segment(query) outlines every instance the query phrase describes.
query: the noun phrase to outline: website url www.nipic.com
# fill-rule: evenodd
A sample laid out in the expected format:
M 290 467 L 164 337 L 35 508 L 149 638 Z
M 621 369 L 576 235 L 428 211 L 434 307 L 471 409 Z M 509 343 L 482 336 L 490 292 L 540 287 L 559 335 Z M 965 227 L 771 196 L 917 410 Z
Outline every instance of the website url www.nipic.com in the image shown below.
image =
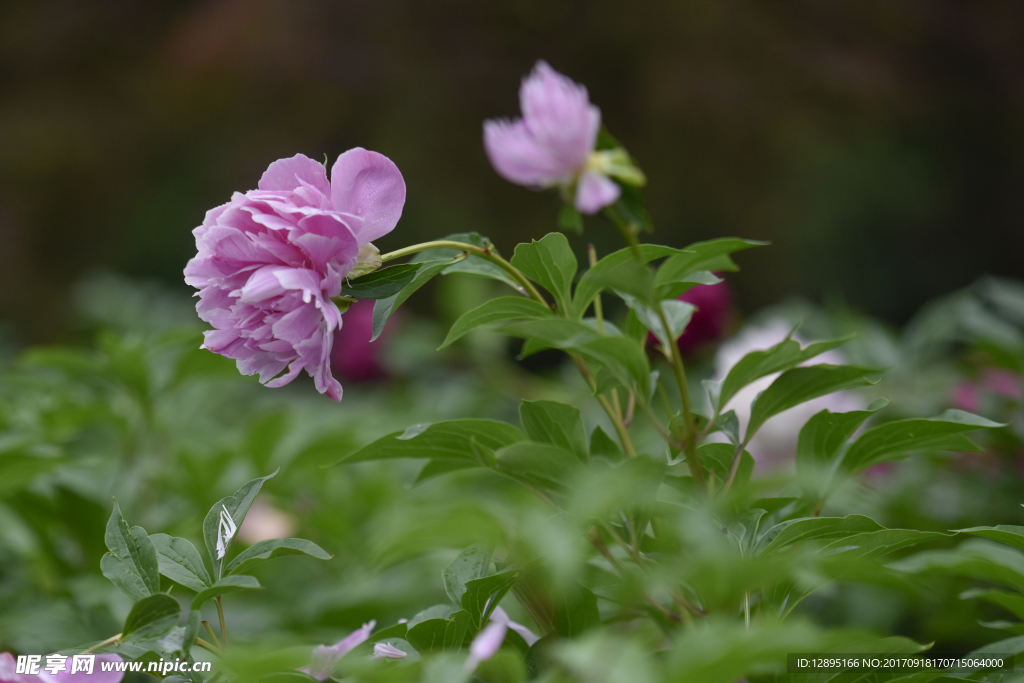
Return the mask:
M 16 667 L 16 674 L 38 675 L 41 670 L 53 675 L 62 672 L 92 674 L 96 671 L 96 655 L 91 654 L 69 656 L 59 655 L 46 655 L 44 664 L 42 655 L 18 656 Z M 138 672 L 153 673 L 165 676 L 171 673 L 211 672 L 212 662 L 189 662 L 178 659 L 172 660 L 137 661 L 129 662 L 104 658 L 99 663 L 99 672 Z

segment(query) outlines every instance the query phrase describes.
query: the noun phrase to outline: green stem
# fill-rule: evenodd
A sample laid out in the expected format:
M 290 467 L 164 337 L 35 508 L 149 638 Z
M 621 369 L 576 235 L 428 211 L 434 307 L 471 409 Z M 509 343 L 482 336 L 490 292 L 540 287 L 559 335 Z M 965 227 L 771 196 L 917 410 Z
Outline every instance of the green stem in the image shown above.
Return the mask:
M 215 598 L 220 625 L 221 637 L 221 643 L 225 648 L 227 644 L 227 640 L 225 620 L 224 613 L 222 605 L 221 596 L 217 595 Z
M 92 646 L 80 653 L 81 654 L 88 654 L 93 652 L 101 648 L 105 647 L 114 643 L 118 641 L 121 637 L 123 633 L 119 633 L 111 637 Z
M 221 644 L 219 640 L 213 630 L 209 624 L 206 620 L 200 621 L 210 636 L 212 641 L 217 647 L 221 647 Z
M 443 248 L 459 250 L 484 259 L 496 264 L 511 276 L 523 289 L 532 298 L 543 304 L 548 305 L 544 298 L 525 275 L 504 259 L 489 249 L 466 243 L 446 240 L 438 240 L 418 244 L 381 255 L 382 263 L 427 250 Z
M 685 429 L 685 454 L 693 476 L 698 485 L 704 486 L 704 478 L 699 456 L 697 452 L 695 434 L 684 364 L 677 343 L 669 343 L 673 371 L 679 388 Z M 667 334 L 671 330 L 660 301 L 655 303 L 655 309 Z
M 222 650 L 205 640 L 197 636 L 194 641 L 194 644 L 199 646 L 213 653 L 218 655 L 218 656 L 222 654 Z

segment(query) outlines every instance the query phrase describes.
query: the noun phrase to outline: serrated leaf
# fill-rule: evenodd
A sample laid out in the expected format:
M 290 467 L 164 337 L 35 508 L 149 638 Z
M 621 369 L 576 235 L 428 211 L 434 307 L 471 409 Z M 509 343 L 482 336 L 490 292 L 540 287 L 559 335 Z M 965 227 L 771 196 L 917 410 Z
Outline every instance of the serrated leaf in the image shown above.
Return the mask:
M 259 589 L 263 588 L 256 578 L 248 575 L 234 575 L 232 576 L 226 576 L 218 581 L 210 587 L 202 591 L 195 596 L 191 604 L 191 610 L 200 610 L 205 603 L 216 596 L 238 591 Z
M 797 341 L 788 338 L 768 349 L 749 352 L 730 369 L 726 377 L 717 389 L 717 395 L 712 394 L 713 399 L 720 410 L 724 409 L 740 389 L 762 377 L 794 367 L 820 354 L 833 349 L 848 341 L 851 337 L 842 338 L 813 343 L 802 349 Z
M 947 449 L 952 439 L 970 431 L 1005 426 L 973 414 L 958 410 L 949 410 L 936 417 L 928 418 L 913 418 L 884 423 L 866 431 L 848 449 L 840 464 L 843 471 L 852 474 L 911 451 L 930 449 Z M 965 441 L 961 438 L 956 442 L 959 447 Z
M 172 537 L 166 534 L 152 534 L 150 538 L 158 554 L 159 572 L 171 580 L 193 590 L 198 592 L 211 585 L 212 581 L 199 553 L 193 544 L 186 539 L 177 537 Z
M 759 554 L 766 555 L 785 547 L 799 542 L 812 540 L 831 539 L 867 532 L 878 531 L 884 528 L 868 517 L 860 515 L 850 515 L 842 518 L 814 517 L 784 521 L 767 530 L 759 541 Z
M 340 459 L 335 464 L 398 458 L 425 458 L 437 461 L 460 461 L 470 465 L 477 465 L 477 460 L 471 445 L 471 439 L 475 439 L 480 445 L 494 451 L 511 444 L 528 439 L 522 431 L 507 423 L 489 419 L 458 419 L 430 424 L 422 428 L 413 436 L 404 438 L 404 432 L 393 432 Z
M 239 488 L 233 495 L 222 499 L 212 506 L 204 520 L 203 529 L 205 542 L 214 569 L 213 576 L 219 580 L 223 563 L 218 559 L 216 549 L 219 521 L 221 513 L 224 509 L 231 516 L 236 526 L 240 528 L 247 513 L 252 503 L 265 481 L 276 475 L 279 470 L 275 470 L 272 474 L 251 480 Z
M 463 608 L 471 617 L 471 625 L 476 629 L 482 628 L 487 622 L 490 616 L 504 597 L 520 578 L 521 570 L 508 570 L 491 576 L 470 580 L 465 583 L 465 591 L 461 597 L 461 604 Z
M 575 454 L 583 462 L 590 460 L 586 433 L 579 409 L 568 404 L 552 401 L 540 400 L 538 401 L 523 401 L 519 408 L 520 419 L 526 434 L 534 441 L 553 445 Z
M 442 573 L 443 580 L 447 594 L 455 604 L 462 605 L 462 595 L 466 592 L 466 582 L 485 577 L 488 571 L 494 549 L 494 545 L 487 543 L 475 543 L 459 553 L 453 561 L 446 566 Z
M 414 293 L 436 275 L 461 259 L 457 258 L 423 262 L 416 265 L 416 271 L 412 278 L 397 293 L 385 298 L 377 299 L 374 305 L 372 320 L 372 336 L 370 341 L 376 340 L 383 331 L 389 319 L 405 300 Z
M 572 316 L 578 318 L 582 316 L 598 294 L 604 289 L 629 280 L 624 275 L 636 271 L 631 264 L 637 264 L 636 252 L 630 247 L 615 252 L 603 258 L 580 278 L 575 291 Z M 684 253 L 680 250 L 660 245 L 642 244 L 638 248 L 641 260 L 645 264 L 658 258 Z
M 406 639 L 422 656 L 430 653 L 460 650 L 472 620 L 470 614 L 464 610 L 460 610 L 446 619 L 435 618 L 423 621 L 408 629 Z
M 159 592 L 159 568 L 156 550 L 145 530 L 140 527 L 129 528 L 115 499 L 113 510 L 107 524 L 104 541 L 111 554 L 103 556 L 101 567 L 103 574 L 125 593 L 137 601 L 148 596 Z
M 519 297 L 503 297 L 491 300 L 464 314 L 452 325 L 446 338 L 438 349 L 444 349 L 469 332 L 482 326 L 511 320 L 528 319 L 541 319 L 555 316 L 554 312 L 546 306 L 536 301 Z
M 344 282 L 341 291 L 341 295 L 360 299 L 385 299 L 396 295 L 413 280 L 421 268 L 421 264 L 415 263 L 410 263 L 386 267 L 372 272 L 353 280 Z
M 305 539 L 295 538 L 271 539 L 258 542 L 243 551 L 230 562 L 225 568 L 225 575 L 239 574 L 248 571 L 268 560 L 291 555 L 305 555 L 324 560 L 331 559 L 331 555 L 314 543 Z
M 561 311 L 568 311 L 571 300 L 571 286 L 576 274 L 578 263 L 564 234 L 555 232 L 548 234 L 540 240 L 517 245 L 510 263 L 530 279 L 540 284 L 554 296 Z
M 840 366 L 820 364 L 807 367 L 793 368 L 782 373 L 755 401 L 752 407 L 750 421 L 744 438 L 747 442 L 762 424 L 775 415 L 812 399 L 835 392 L 860 386 L 871 385 L 879 380 L 872 378 L 880 373 L 880 369 L 844 365 Z

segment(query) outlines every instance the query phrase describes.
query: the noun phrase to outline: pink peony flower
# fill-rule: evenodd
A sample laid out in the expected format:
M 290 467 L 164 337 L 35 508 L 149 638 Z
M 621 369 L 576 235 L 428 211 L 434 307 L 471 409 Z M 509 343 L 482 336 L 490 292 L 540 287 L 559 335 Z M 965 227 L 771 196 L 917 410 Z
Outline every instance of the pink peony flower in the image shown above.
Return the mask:
M 341 325 L 340 312 L 331 299 L 340 293 L 342 281 L 361 260 L 368 260 L 378 252 L 369 242 L 393 230 L 401 215 L 407 191 L 401 173 L 387 157 L 357 147 L 341 155 L 334 164 L 330 183 L 323 165 L 300 154 L 271 164 L 260 180 L 258 190 L 234 194 L 230 202 L 208 212 L 202 225 L 194 230 L 199 254 L 185 266 L 185 282 L 199 289 L 197 311 L 214 329 L 205 333 L 203 348 L 236 360 L 239 371 L 246 375 L 259 374 L 261 382 L 273 388 L 289 383 L 304 369 L 313 377 L 318 391 L 339 402 L 343 389 L 331 374 L 330 361 L 334 333 Z
M 369 300 L 355 301 L 343 315 L 344 326 L 335 333 L 334 343 L 331 359 L 331 367 L 343 378 L 354 381 L 369 381 L 383 378 L 387 374 L 380 358 L 382 343 L 388 335 L 394 320 L 390 320 L 381 336 L 375 341 L 371 343 L 374 301 Z
M 490 659 L 498 652 L 507 633 L 508 627 L 505 623 L 491 620 L 489 624 L 480 631 L 470 644 L 469 655 L 465 662 L 464 667 L 466 671 L 474 671 L 481 663 Z
M 607 158 L 594 154 L 601 121 L 600 110 L 590 103 L 586 88 L 554 70 L 545 62 L 539 61 L 528 78 L 524 79 L 520 89 L 520 105 L 523 118 L 515 120 L 487 120 L 484 125 L 484 143 L 487 154 L 495 170 L 506 180 L 524 186 L 540 188 L 576 186 L 574 205 L 581 213 L 594 214 L 617 200 L 621 191 L 618 185 L 608 177 Z
M 376 620 L 372 620 L 333 645 L 318 645 L 312 652 L 310 665 L 299 669 L 320 681 L 324 681 L 328 679 L 331 673 L 340 660 L 349 652 L 366 641 L 371 635 L 376 624 Z

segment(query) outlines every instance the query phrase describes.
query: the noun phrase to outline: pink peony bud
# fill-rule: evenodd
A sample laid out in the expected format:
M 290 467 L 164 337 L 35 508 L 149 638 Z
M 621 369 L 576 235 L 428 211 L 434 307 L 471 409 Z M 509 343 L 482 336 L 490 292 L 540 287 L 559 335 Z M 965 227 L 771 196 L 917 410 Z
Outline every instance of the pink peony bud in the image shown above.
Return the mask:
M 370 300 L 355 301 L 342 316 L 344 325 L 335 333 L 334 344 L 331 356 L 331 367 L 344 379 L 355 381 L 369 381 L 384 378 L 387 374 L 380 358 L 380 351 L 393 323 L 393 318 L 378 339 L 371 343 L 374 302 Z
M 483 662 L 493 657 L 499 650 L 507 633 L 508 627 L 504 622 L 492 621 L 483 628 L 470 644 L 469 655 L 464 665 L 466 671 L 473 671 Z
M 320 681 L 324 681 L 328 679 L 331 673 L 340 660 L 349 652 L 366 641 L 372 633 L 377 621 L 372 620 L 333 645 L 318 645 L 312 652 L 310 665 L 299 669 Z
M 202 225 L 194 230 L 199 253 L 185 267 L 185 282 L 199 289 L 197 311 L 214 329 L 205 333 L 203 348 L 236 360 L 239 371 L 246 375 L 259 374 L 261 382 L 273 388 L 289 383 L 304 369 L 313 377 L 318 391 L 339 402 L 343 389 L 331 374 L 330 362 L 334 333 L 341 325 L 341 314 L 331 299 L 340 293 L 342 281 L 357 264 L 361 248 L 392 230 L 401 216 L 406 194 L 404 179 L 395 165 L 383 155 L 356 147 L 340 156 L 332 168 L 332 182 L 328 182 L 325 166 L 300 154 L 271 164 L 260 180 L 258 190 L 234 194 L 230 202 L 209 211 Z
M 495 170 L 508 181 L 530 187 L 543 188 L 576 186 L 574 205 L 581 213 L 594 214 L 617 200 L 621 190 L 600 167 L 591 162 L 600 128 L 600 110 L 590 103 L 586 88 L 554 70 L 545 62 L 539 61 L 528 78 L 524 79 L 520 89 L 521 120 L 487 120 L 484 125 L 484 143 L 487 154 Z

